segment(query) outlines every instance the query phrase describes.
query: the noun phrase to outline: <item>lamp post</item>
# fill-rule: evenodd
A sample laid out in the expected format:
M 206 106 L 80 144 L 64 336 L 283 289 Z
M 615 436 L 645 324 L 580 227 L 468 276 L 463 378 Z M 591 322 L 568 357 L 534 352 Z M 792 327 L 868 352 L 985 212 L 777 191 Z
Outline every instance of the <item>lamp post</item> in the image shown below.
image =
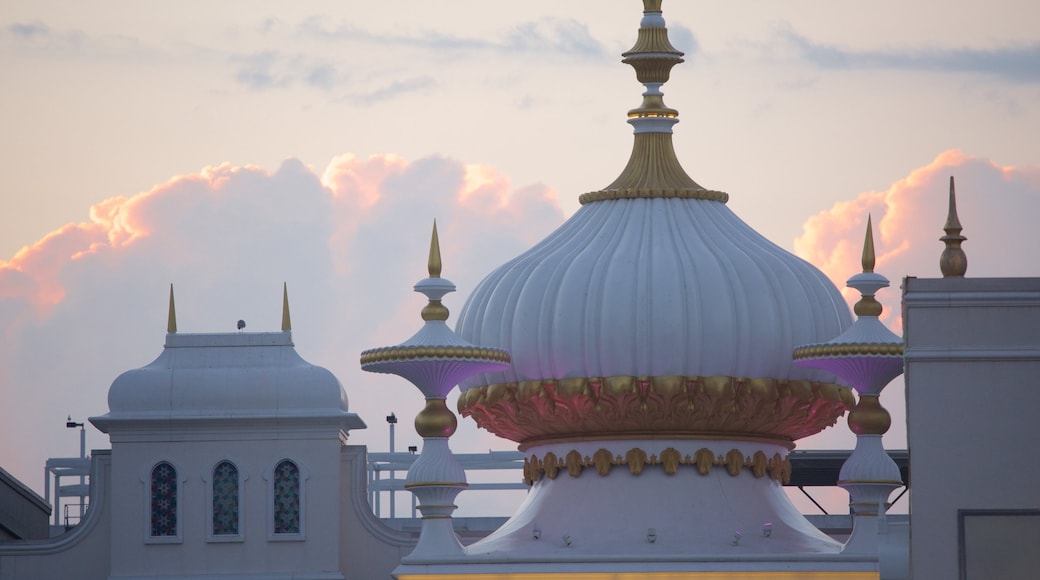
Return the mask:
M 395 459 L 395 426 L 398 421 L 395 413 L 391 412 L 391 414 L 385 417 L 389 427 L 389 438 L 390 464 L 391 468 L 389 473 L 390 477 L 390 519 L 396 518 L 395 511 L 395 503 L 396 491 L 394 487 L 395 471 L 393 467 Z
M 81 422 L 73 422 L 70 415 L 68 415 L 66 425 L 67 429 L 74 429 L 78 427 L 80 430 L 80 459 L 86 459 L 85 447 L 85 424 Z M 80 494 L 79 513 L 81 520 L 85 509 L 84 496 Z M 85 476 L 81 474 L 79 477 L 79 483 L 81 487 L 85 484 Z M 60 497 L 57 502 L 60 503 Z

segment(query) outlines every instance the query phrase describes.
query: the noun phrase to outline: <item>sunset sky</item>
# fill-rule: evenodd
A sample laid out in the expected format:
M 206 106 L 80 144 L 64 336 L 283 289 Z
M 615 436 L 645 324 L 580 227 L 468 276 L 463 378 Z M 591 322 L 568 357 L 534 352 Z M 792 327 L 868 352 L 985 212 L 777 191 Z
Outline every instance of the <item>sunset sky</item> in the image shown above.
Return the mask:
M 624 113 L 640 104 L 642 88 L 619 55 L 634 43 L 642 6 L 637 0 L 384 2 L 222 0 L 182 2 L 14 0 L 0 9 L 0 156 L 0 439 L 0 465 L 42 494 L 44 459 L 78 453 L 78 438 L 62 421 L 107 413 L 106 389 L 120 372 L 147 364 L 159 354 L 164 340 L 168 284 L 175 283 L 181 332 L 232 331 L 239 318 L 254 332 L 279 329 L 282 281 L 288 282 L 296 346 L 303 358 L 334 371 L 369 430 L 351 433 L 351 442 L 386 450 L 385 414 L 397 412 L 399 447 L 417 443 L 410 421 L 421 406 L 419 392 L 402 380 L 360 372 L 359 351 L 403 341 L 417 329 L 423 299 L 410 290 L 424 272 L 430 224 L 438 219 L 446 276 L 459 286 L 445 301 L 456 316 L 469 292 L 491 269 L 536 243 L 577 209 L 577 195 L 606 186 L 623 168 L 632 140 Z M 840 286 L 857 270 L 866 214 L 873 213 L 879 270 L 894 282 L 878 296 L 898 334 L 899 282 L 906 275 L 937 277 L 949 175 L 955 175 L 970 276 L 1039 276 L 1040 268 L 1040 4 L 1027 0 L 998 0 L 988 3 L 783 1 L 709 2 L 666 0 L 663 8 L 674 45 L 688 54 L 664 87 L 665 103 L 681 112 L 674 143 L 685 168 L 702 186 L 730 193 L 730 208 L 766 236 L 822 268 Z M 465 422 L 452 442 L 458 452 L 512 448 Z M 893 384 L 882 399 L 895 415 L 887 446 L 905 448 L 901 384 Z M 853 439 L 843 422 L 800 446 L 850 449 Z M 109 448 L 107 437 L 90 427 L 87 447 Z

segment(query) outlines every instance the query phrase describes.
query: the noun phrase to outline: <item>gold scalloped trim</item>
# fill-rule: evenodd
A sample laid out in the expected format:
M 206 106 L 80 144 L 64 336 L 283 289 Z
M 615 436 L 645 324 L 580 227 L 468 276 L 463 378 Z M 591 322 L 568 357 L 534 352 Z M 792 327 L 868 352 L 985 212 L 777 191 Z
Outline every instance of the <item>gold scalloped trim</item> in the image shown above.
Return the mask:
M 535 454 L 525 458 L 523 472 L 525 482 L 530 486 L 544 476 L 551 480 L 556 479 L 564 469 L 572 477 L 579 477 L 586 468 L 594 468 L 598 476 L 607 476 L 615 466 L 626 465 L 631 475 L 641 475 L 647 466 L 660 466 L 668 476 L 677 474 L 682 466 L 689 465 L 700 475 L 708 475 L 712 467 L 724 467 L 729 475 L 736 477 L 745 469 L 749 470 L 756 479 L 766 476 L 785 484 L 790 481 L 791 465 L 789 458 L 776 453 L 770 458 L 760 449 L 750 456 L 746 456 L 738 449 L 732 449 L 724 455 L 718 455 L 707 448 L 701 448 L 692 455 L 682 456 L 678 450 L 670 447 L 661 452 L 660 456 L 647 453 L 639 448 L 632 448 L 623 456 L 614 454 L 603 447 L 588 457 L 573 449 L 562 458 L 549 451 L 540 459 Z
M 653 377 L 614 376 L 606 377 L 535 380 L 473 387 L 462 392 L 458 400 L 458 410 L 462 416 L 472 417 L 479 426 L 499 436 L 523 444 L 568 438 L 607 439 L 632 435 L 665 434 L 677 438 L 698 438 L 703 434 L 772 440 L 782 444 L 816 433 L 829 426 L 855 405 L 856 400 L 849 388 L 830 383 L 762 378 L 661 376 Z
M 859 355 L 902 356 L 904 352 L 904 345 L 900 343 L 830 343 L 826 344 L 810 345 L 798 347 L 793 351 L 792 358 L 796 360 L 811 358 Z
M 586 193 L 579 196 L 579 204 L 584 204 L 598 201 L 628 199 L 651 199 L 655 198 L 670 199 L 696 199 L 723 202 L 728 202 L 729 196 L 726 192 L 702 189 L 653 189 L 639 188 L 641 189 L 604 190 Z
M 498 349 L 475 347 L 414 346 L 396 346 L 394 347 L 383 347 L 367 350 L 361 353 L 360 362 L 363 365 L 386 362 L 392 362 L 422 359 L 470 359 L 487 360 L 509 364 L 512 359 L 507 351 Z

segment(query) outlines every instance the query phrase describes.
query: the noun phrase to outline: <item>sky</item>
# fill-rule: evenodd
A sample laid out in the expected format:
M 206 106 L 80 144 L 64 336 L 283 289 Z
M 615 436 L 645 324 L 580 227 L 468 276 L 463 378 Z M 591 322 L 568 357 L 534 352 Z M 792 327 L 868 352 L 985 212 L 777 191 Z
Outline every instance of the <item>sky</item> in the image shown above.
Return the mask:
M 409 420 L 422 407 L 418 391 L 400 379 L 360 372 L 357 355 L 364 349 L 400 343 L 418 329 L 423 298 L 410 289 L 423 276 L 430 226 L 438 219 L 445 275 L 459 287 L 445 302 L 456 313 L 484 274 L 538 242 L 578 208 L 577 196 L 609 184 L 624 167 L 632 141 L 624 113 L 640 104 L 642 88 L 619 56 L 634 43 L 642 4 L 635 0 L 484 2 L 183 1 L 179 2 L 7 0 L 0 12 L 0 159 L 0 465 L 42 494 L 44 460 L 78 453 L 78 435 L 62 425 L 68 414 L 78 421 L 107 412 L 106 391 L 118 373 L 150 363 L 163 348 L 169 283 L 175 284 L 180 332 L 226 332 L 241 318 L 251 332 L 279 330 L 282 282 L 288 283 L 296 348 L 305 359 L 334 371 L 369 429 L 351 433 L 350 442 L 386 450 L 388 412 L 401 416 L 396 445 L 418 444 Z M 970 276 L 1040 276 L 1040 169 L 1040 5 L 1026 0 L 963 4 L 952 10 L 947 3 L 792 1 L 702 2 L 666 0 L 663 7 L 673 44 L 687 55 L 663 89 L 666 104 L 680 111 L 675 146 L 686 171 L 703 186 L 730 193 L 730 207 L 758 231 L 821 268 L 840 287 L 858 268 L 866 215 L 873 214 L 879 271 L 894 283 L 879 295 L 886 322 L 899 334 L 899 282 L 904 276 L 937 277 L 949 177 L 955 176 Z M 452 447 L 465 452 L 512 448 L 463 420 Z M 902 384 L 896 381 L 881 398 L 895 419 L 885 445 L 905 448 Z M 854 439 L 843 422 L 798 445 L 802 448 L 851 448 Z M 108 438 L 89 426 L 87 448 L 108 448 Z

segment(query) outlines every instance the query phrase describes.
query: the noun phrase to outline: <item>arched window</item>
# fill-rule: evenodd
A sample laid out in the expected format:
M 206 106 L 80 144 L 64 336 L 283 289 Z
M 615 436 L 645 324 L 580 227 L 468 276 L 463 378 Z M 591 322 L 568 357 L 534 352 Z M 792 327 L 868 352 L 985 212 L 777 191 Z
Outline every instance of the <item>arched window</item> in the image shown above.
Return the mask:
M 175 468 L 169 463 L 164 461 L 159 463 L 152 469 L 150 477 L 151 506 L 150 529 L 150 535 L 154 537 L 162 537 L 177 536 L 177 490 L 177 474 Z
M 213 470 L 212 489 L 212 534 L 215 536 L 239 534 L 239 472 L 234 464 L 225 460 L 217 464 Z
M 300 534 L 301 530 L 301 484 L 300 471 L 297 465 L 289 460 L 284 460 L 277 465 L 274 471 L 273 489 L 274 513 L 273 530 L 275 534 Z

